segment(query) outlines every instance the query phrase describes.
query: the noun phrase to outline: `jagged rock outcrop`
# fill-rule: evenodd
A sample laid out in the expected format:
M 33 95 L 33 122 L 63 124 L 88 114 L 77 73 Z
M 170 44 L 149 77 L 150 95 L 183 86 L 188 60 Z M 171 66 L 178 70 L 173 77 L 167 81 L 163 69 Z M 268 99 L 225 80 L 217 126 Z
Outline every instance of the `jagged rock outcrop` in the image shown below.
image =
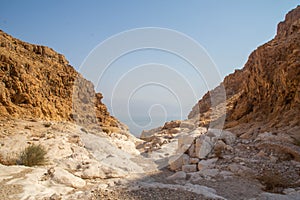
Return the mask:
M 243 74 L 243 70 L 235 70 L 235 72 L 225 77 L 223 82 L 217 87 L 213 90 L 206 93 L 198 102 L 192 109 L 188 116 L 189 119 L 197 117 L 199 117 L 199 114 L 208 112 L 211 108 L 211 96 L 213 96 L 213 98 L 217 99 L 218 95 L 224 95 L 220 92 L 221 88 L 221 84 L 225 87 L 226 94 L 226 98 L 229 99 L 240 92 L 241 91 L 241 87 L 240 85 L 244 80 Z M 215 104 L 220 103 L 222 103 L 222 101 L 217 102 L 217 100 Z
M 227 113 L 225 127 L 240 134 L 247 133 L 249 138 L 254 134 L 269 131 L 276 132 L 284 131 L 299 141 L 300 122 L 299 118 L 300 108 L 300 6 L 299 6 L 288 13 L 284 21 L 278 24 L 277 34 L 274 39 L 259 47 L 250 55 L 248 60 L 243 69 L 237 70 L 232 74 L 226 77 L 222 83 L 226 89 L 227 101 Z M 209 112 L 211 108 L 210 97 L 218 95 L 219 86 L 206 95 L 196 104 L 189 115 L 189 119 L 194 118 L 199 118 L 200 122 L 205 120 L 209 123 L 204 113 Z
M 10 36 L 2 31 L 0 31 L 0 117 L 30 118 L 36 118 L 48 120 L 67 121 L 75 121 L 81 125 L 88 124 L 99 124 L 107 132 L 112 132 L 121 128 L 126 129 L 120 122 L 109 114 L 105 105 L 101 102 L 102 94 L 95 92 L 93 84 L 85 79 L 70 65 L 64 56 L 47 47 L 38 45 L 34 45 L 21 41 Z

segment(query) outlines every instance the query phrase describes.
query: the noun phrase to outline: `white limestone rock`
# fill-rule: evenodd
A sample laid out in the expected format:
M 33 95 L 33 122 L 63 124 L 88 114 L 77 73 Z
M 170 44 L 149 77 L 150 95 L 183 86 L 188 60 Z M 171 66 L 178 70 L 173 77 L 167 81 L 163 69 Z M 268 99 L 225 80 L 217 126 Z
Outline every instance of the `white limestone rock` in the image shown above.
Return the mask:
M 55 167 L 53 171 L 52 178 L 52 180 L 60 184 L 62 184 L 70 187 L 77 188 L 81 188 L 85 186 L 86 184 L 86 182 L 82 179 L 78 177 L 77 177 L 65 170 L 61 168 L 57 167 Z
M 203 135 L 196 139 L 195 149 L 196 157 L 203 159 L 207 157 L 209 153 L 211 153 L 213 148 L 213 144 L 210 137 L 206 136 L 207 135 Z

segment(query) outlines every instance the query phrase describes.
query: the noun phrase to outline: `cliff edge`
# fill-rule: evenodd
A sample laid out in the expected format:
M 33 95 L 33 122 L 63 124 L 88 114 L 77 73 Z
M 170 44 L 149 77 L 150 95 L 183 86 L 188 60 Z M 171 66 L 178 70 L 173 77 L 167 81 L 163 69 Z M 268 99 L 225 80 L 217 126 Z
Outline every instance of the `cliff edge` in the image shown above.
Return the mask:
M 243 69 L 234 71 L 236 72 L 227 76 L 222 83 L 226 89 L 227 101 L 227 114 L 225 124 L 225 128 L 233 131 L 239 135 L 245 134 L 244 137 L 250 137 L 255 134 L 270 131 L 277 133 L 283 131 L 293 137 L 299 139 L 300 122 L 299 118 L 300 108 L 300 5 L 287 14 L 284 21 L 278 24 L 277 33 L 274 39 L 259 47 L 251 53 Z M 193 108 L 188 117 L 190 119 L 199 117 L 199 121 L 205 121 L 202 114 L 210 110 L 210 95 L 216 93 L 219 87 L 207 93 Z
M 101 102 L 102 94 L 95 92 L 93 84 L 85 79 L 70 65 L 63 55 L 56 52 L 51 48 L 43 46 L 31 44 L 18 40 L 0 30 L 0 117 L 12 117 L 21 119 L 28 118 L 59 121 L 71 121 L 76 122 L 82 125 L 87 124 L 98 124 L 107 132 L 111 132 L 120 129 L 127 129 L 118 120 L 110 115 L 105 105 Z

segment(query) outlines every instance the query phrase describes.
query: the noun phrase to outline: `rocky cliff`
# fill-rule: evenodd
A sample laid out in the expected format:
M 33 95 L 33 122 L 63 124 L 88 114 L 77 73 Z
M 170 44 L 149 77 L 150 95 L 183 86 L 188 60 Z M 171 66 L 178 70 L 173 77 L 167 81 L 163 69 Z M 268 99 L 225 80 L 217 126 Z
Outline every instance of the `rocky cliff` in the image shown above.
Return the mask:
M 88 124 L 97 123 L 106 128 L 106 132 L 110 132 L 111 129 L 122 127 L 118 120 L 111 116 L 107 110 L 106 106 L 101 102 L 102 96 L 100 93 L 95 93 L 93 84 L 85 79 L 70 65 L 64 56 L 45 46 L 33 45 L 16 39 L 0 30 L 0 117 L 31 118 L 35 118 L 47 120 L 68 121 L 75 121 L 81 124 Z
M 222 83 L 226 89 L 227 99 L 227 112 L 225 128 L 233 130 L 240 135 L 244 133 L 244 136 L 250 137 L 254 134 L 267 131 L 271 131 L 275 133 L 283 131 L 292 136 L 299 139 L 300 123 L 299 117 L 300 109 L 300 6 L 299 6 L 287 14 L 284 21 L 278 24 L 277 34 L 274 39 L 259 47 L 250 55 L 248 60 L 243 69 L 238 70 L 226 77 Z M 211 110 L 210 95 L 218 95 L 219 86 L 205 95 L 194 107 L 189 115 L 189 119 L 198 117 L 200 121 L 205 121 L 202 114 Z

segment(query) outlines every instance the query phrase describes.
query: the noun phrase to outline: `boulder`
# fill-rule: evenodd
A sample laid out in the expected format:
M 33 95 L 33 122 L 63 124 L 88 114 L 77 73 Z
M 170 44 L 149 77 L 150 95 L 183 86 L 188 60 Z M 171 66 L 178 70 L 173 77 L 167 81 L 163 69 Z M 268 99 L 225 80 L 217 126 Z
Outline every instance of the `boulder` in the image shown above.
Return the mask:
M 197 164 L 199 161 L 199 159 L 197 158 L 190 158 L 189 161 L 190 164 Z
M 195 149 L 196 157 L 203 159 L 207 157 L 210 152 L 211 154 L 211 152 L 213 148 L 213 144 L 210 138 L 210 137 L 203 135 L 196 139 Z
M 197 165 L 195 164 L 191 164 L 187 165 L 183 165 L 182 167 L 182 171 L 186 172 L 187 173 L 196 172 L 197 170 Z
M 223 130 L 221 135 L 220 138 L 222 140 L 228 145 L 233 145 L 236 139 L 236 135 L 228 131 L 225 131 Z
M 207 132 L 207 128 L 203 127 L 199 127 L 197 128 L 190 133 L 192 135 L 199 136 Z
M 220 129 L 208 129 L 207 134 L 207 136 L 212 137 L 220 138 L 222 134 L 222 130 Z
M 178 155 L 172 156 L 169 160 L 169 168 L 174 171 L 176 171 L 181 170 L 184 163 L 184 162 L 189 161 L 189 156 L 186 154 L 180 154 L 182 155 Z
M 235 142 L 236 138 L 236 135 L 230 132 L 231 131 L 227 131 L 220 129 L 210 129 L 209 128 L 207 136 L 208 134 L 210 137 L 214 137 L 219 140 L 223 140 L 227 145 L 231 145 Z
M 81 178 L 88 179 L 92 179 L 99 178 L 103 179 L 106 178 L 106 175 L 101 168 L 101 166 L 97 163 L 90 165 L 84 168 L 83 171 L 79 174 L 81 174 Z
M 181 128 L 174 128 L 169 130 L 169 134 L 176 134 L 181 132 Z
M 182 121 L 180 125 L 180 128 L 185 128 L 190 129 L 190 130 L 195 128 L 195 124 L 189 121 Z
M 198 171 L 194 173 L 191 174 L 190 182 L 191 181 L 193 183 L 198 183 L 198 185 L 200 180 L 200 183 L 203 179 L 208 180 L 210 180 L 216 177 L 220 172 L 218 169 L 203 169 L 205 170 Z
M 203 177 L 208 180 L 215 177 L 219 174 L 219 170 L 217 169 L 204 169 L 200 171 L 199 170 L 199 174 Z
M 182 161 L 183 165 L 187 165 L 190 164 L 190 158 L 187 154 L 183 154 L 182 159 Z
M 192 143 L 188 150 L 188 152 L 187 152 L 190 157 L 196 157 L 195 149 L 195 145 L 196 144 Z
M 227 145 L 221 140 L 218 140 L 214 146 L 214 153 L 216 157 L 222 157 L 222 154 L 224 150 L 225 150 Z
M 188 133 L 190 134 L 182 134 L 178 139 L 178 151 L 179 153 L 183 153 L 187 151 L 194 142 L 196 136 L 195 135 L 191 133 L 192 134 Z
M 201 160 L 198 164 L 198 169 L 199 171 L 205 169 L 212 168 L 214 167 L 216 162 L 218 159 L 219 158 L 214 158 L 206 160 Z
M 173 181 L 180 180 L 185 180 L 186 178 L 186 173 L 183 171 L 179 171 L 177 172 L 172 175 L 168 177 L 167 176 L 167 180 Z
M 70 187 L 77 188 L 81 188 L 85 186 L 86 184 L 86 182 L 82 179 L 76 176 L 75 176 L 67 171 L 61 168 L 57 167 L 56 167 L 52 169 L 54 170 L 48 170 L 48 172 L 51 172 L 52 180 L 60 184 L 62 184 Z

